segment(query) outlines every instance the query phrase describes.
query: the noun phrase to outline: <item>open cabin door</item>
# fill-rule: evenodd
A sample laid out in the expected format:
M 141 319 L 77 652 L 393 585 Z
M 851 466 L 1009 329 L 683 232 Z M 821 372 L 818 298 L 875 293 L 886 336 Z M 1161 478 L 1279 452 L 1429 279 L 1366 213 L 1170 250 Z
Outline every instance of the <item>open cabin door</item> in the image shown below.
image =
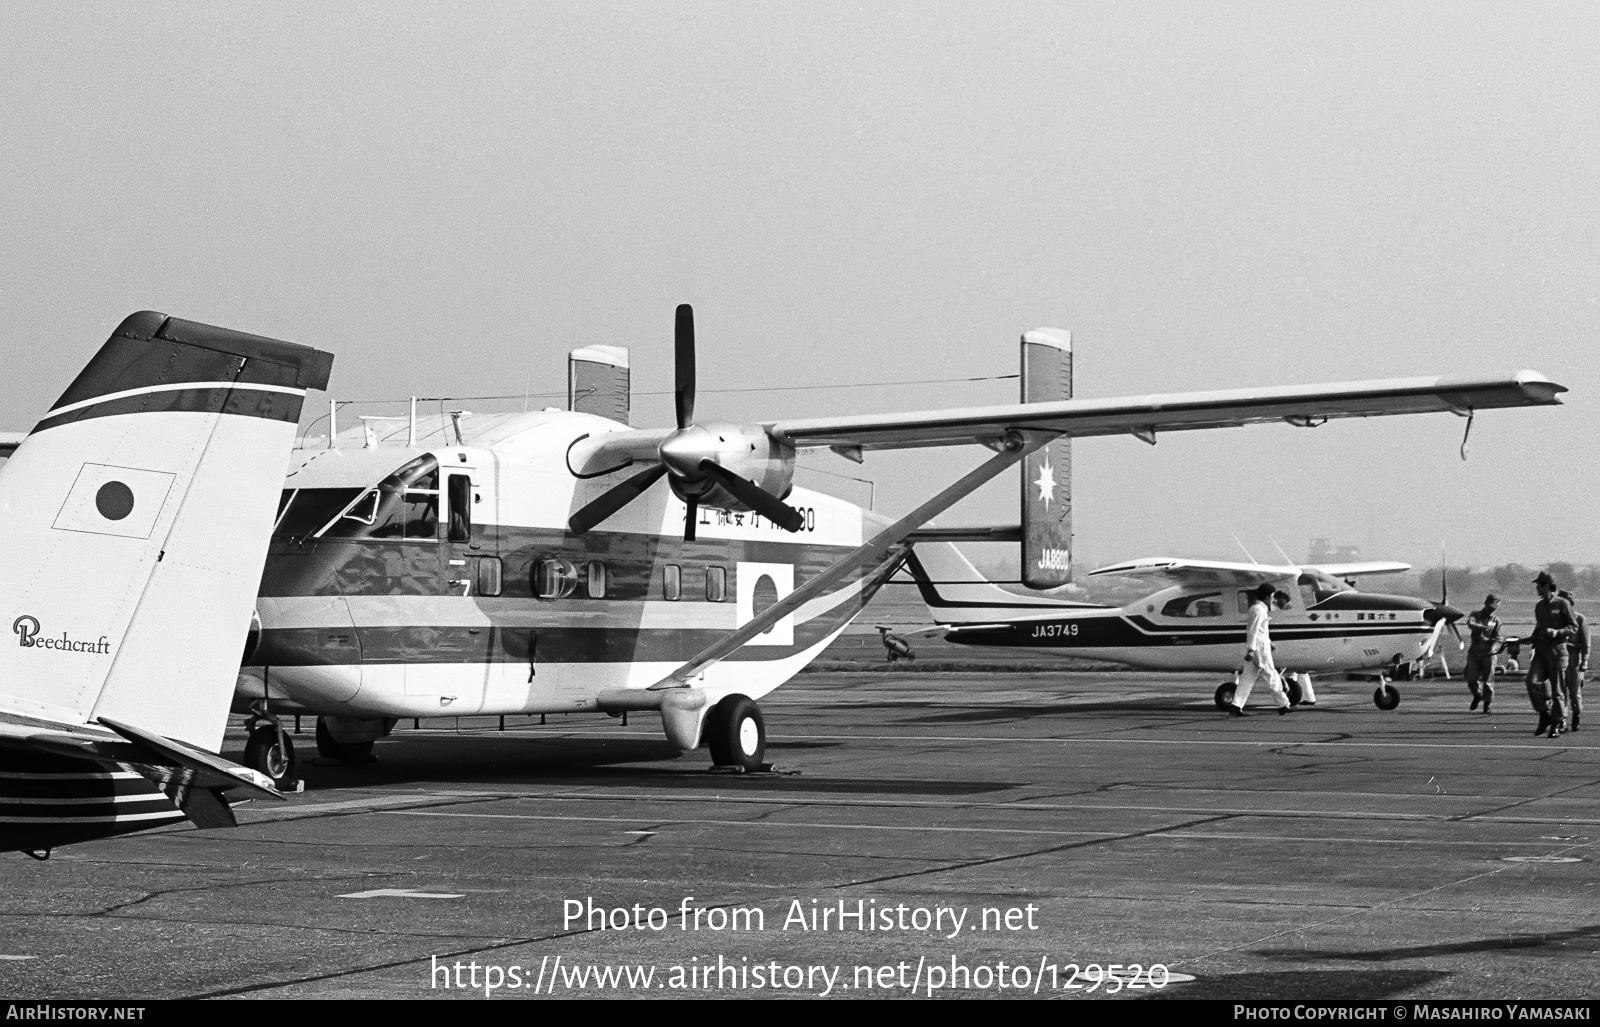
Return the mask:
M 496 631 L 479 601 L 499 596 L 503 588 L 498 529 L 495 459 L 491 453 L 468 454 L 469 462 L 440 461 L 438 541 L 441 565 L 428 625 L 420 625 L 431 643 L 426 651 L 416 653 L 407 666 L 405 690 L 408 696 L 438 696 L 440 715 L 466 715 L 481 709 L 490 664 L 497 644 Z

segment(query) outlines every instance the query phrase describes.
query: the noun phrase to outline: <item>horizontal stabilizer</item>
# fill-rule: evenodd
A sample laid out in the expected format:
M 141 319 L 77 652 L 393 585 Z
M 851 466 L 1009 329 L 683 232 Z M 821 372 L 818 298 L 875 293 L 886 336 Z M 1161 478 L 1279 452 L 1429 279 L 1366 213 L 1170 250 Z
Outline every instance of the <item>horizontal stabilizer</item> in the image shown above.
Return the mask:
M 274 788 L 264 775 L 178 741 L 156 735 L 102 716 L 100 722 L 128 740 L 145 752 L 149 765 L 180 768 L 186 772 L 186 781 L 200 788 L 222 790 L 241 789 L 248 796 L 282 800 L 286 797 Z M 147 757 L 152 754 L 156 757 L 152 763 Z

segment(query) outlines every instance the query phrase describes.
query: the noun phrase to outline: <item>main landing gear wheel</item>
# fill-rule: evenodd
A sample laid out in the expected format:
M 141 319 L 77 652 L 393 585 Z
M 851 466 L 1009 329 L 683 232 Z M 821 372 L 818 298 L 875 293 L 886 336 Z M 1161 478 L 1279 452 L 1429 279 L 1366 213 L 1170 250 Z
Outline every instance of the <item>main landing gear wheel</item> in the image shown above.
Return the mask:
M 249 735 L 245 752 L 245 765 L 271 778 L 276 787 L 283 789 L 294 782 L 297 765 L 293 744 L 287 734 L 280 732 L 273 724 L 263 724 L 253 729 Z
M 1386 711 L 1395 709 L 1400 703 L 1400 693 L 1392 685 L 1382 684 L 1373 692 L 1373 700 L 1378 709 Z
M 1291 707 L 1298 707 L 1303 699 L 1303 693 L 1299 681 L 1291 675 L 1285 674 L 1283 678 L 1287 697 Z
M 707 718 L 705 728 L 706 738 L 714 764 L 721 766 L 740 766 L 746 771 L 754 771 L 763 768 L 766 736 L 763 717 L 756 702 L 745 696 L 734 694 L 721 700 Z
M 319 717 L 316 729 L 316 743 L 319 755 L 347 765 L 358 765 L 373 761 L 372 751 L 374 742 L 370 741 L 351 743 L 342 743 L 335 739 L 329 730 L 323 718 Z
M 1232 704 L 1236 687 L 1234 682 L 1227 681 L 1218 686 L 1213 697 L 1216 707 L 1220 710 L 1226 711 Z

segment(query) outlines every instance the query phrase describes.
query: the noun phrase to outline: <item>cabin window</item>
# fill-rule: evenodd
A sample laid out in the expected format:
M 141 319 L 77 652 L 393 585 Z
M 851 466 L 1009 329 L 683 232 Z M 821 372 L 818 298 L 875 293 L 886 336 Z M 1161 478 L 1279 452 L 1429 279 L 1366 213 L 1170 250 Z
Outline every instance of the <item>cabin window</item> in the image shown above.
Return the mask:
M 472 496 L 472 483 L 469 476 L 460 474 L 450 474 L 448 478 L 448 539 L 453 542 L 470 542 L 472 530 L 471 512 Z
M 1237 595 L 1237 606 L 1239 614 L 1243 615 L 1248 614 L 1250 604 L 1253 600 L 1253 596 L 1251 592 L 1247 591 L 1240 591 Z
M 719 566 L 707 567 L 706 588 L 706 600 L 712 602 L 724 602 L 726 598 L 726 569 Z
M 1195 595 L 1181 596 L 1166 603 L 1162 610 L 1162 616 L 1177 618 L 1191 618 L 1220 617 L 1223 612 L 1222 592 Z
M 491 597 L 500 595 L 502 590 L 502 564 L 500 559 L 496 557 L 482 557 L 477 560 L 477 571 L 476 590 L 478 595 Z
M 607 591 L 607 565 L 600 561 L 592 561 L 587 564 L 586 579 L 587 595 L 593 599 L 605 598 Z
M 663 570 L 663 588 L 665 600 L 676 601 L 681 598 L 681 568 L 676 565 L 666 565 Z
M 567 561 L 557 558 L 544 558 L 534 564 L 533 583 L 534 594 L 541 599 L 556 599 L 565 598 L 573 593 L 577 585 L 578 575 L 573 565 Z

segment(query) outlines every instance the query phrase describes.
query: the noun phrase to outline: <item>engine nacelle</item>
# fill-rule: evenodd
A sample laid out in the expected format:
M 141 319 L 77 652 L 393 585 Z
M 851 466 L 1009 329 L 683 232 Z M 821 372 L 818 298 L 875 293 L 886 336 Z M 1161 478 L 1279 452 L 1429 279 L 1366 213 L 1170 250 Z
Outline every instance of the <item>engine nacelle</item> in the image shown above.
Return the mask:
M 670 470 L 669 481 L 674 493 L 686 500 L 693 496 L 700 505 L 727 510 L 750 510 L 748 506 L 727 491 L 701 469 L 701 461 L 709 460 L 738 475 L 752 481 L 768 493 L 782 500 L 792 489 L 795 460 L 795 447 L 773 440 L 760 425 L 745 425 L 723 422 L 709 422 L 691 426 L 675 433 L 660 445 L 660 457 Z

